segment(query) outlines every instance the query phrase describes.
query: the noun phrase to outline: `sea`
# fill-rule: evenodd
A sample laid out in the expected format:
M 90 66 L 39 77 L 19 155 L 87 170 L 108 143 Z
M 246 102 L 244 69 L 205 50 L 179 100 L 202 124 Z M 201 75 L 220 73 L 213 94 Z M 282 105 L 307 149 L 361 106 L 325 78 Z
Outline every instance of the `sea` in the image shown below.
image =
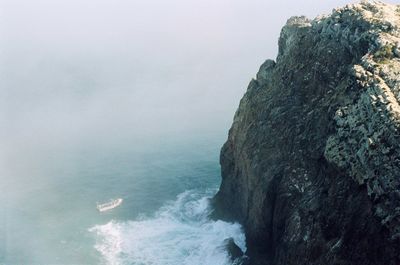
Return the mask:
M 81 141 L 64 146 L 47 146 L 43 144 L 15 154 L 9 153 L 3 159 L 5 164 L 1 173 L 0 242 L 0 264 L 50 264 L 159 265 L 227 265 L 232 264 L 224 246 L 224 239 L 232 238 L 242 250 L 246 251 L 245 236 L 240 224 L 211 220 L 209 216 L 212 211 L 210 200 L 217 191 L 220 183 L 219 150 L 226 138 L 226 131 L 219 132 L 160 136 L 152 138 L 116 141 L 111 143 Z M 123 203 L 118 207 L 106 212 L 98 212 L 95 204 L 107 202 L 114 198 L 123 198 Z M 24 143 L 20 143 L 19 149 L 23 150 Z

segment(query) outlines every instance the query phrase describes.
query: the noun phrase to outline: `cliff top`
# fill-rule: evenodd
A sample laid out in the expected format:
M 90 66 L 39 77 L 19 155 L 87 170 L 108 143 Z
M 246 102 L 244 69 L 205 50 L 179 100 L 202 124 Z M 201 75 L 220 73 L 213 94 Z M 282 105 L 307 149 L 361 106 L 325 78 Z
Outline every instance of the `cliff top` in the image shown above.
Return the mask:
M 250 251 L 266 264 L 282 265 L 291 264 L 342 264 L 395 265 L 400 264 L 400 177 L 400 6 L 373 1 L 364 1 L 335 9 L 329 14 L 310 20 L 305 17 L 291 17 L 283 28 L 279 40 L 279 51 L 276 61 L 268 60 L 261 66 L 256 79 L 251 81 L 235 115 L 228 139 L 221 151 L 222 184 L 215 200 L 217 213 L 224 218 L 237 220 L 245 226 Z

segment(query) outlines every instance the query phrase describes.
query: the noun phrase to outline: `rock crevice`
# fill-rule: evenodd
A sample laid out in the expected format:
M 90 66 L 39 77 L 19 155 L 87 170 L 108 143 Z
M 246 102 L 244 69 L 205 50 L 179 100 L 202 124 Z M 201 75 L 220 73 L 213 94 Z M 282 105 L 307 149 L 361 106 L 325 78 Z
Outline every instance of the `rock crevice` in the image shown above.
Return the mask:
M 251 81 L 235 115 L 228 139 L 221 151 L 222 184 L 213 201 L 217 218 L 240 221 L 245 229 L 248 242 L 248 255 L 252 264 L 288 265 L 301 264 L 314 265 L 327 264 L 400 265 L 400 41 L 400 7 L 379 2 L 363 2 L 336 9 L 329 15 L 310 20 L 304 17 L 292 17 L 282 30 L 279 42 L 279 51 L 276 61 L 268 60 L 262 65 L 255 79 Z

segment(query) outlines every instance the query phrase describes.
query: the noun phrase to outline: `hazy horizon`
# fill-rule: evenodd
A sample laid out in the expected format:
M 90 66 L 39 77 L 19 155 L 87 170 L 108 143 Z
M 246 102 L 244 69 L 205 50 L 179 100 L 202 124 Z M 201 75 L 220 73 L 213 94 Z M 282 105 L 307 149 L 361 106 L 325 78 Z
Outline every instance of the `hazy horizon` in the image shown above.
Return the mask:
M 176 0 L 169 1 L 103 0 L 0 0 L 0 186 L 5 192 L 0 192 L 0 198 L 6 206 L 0 209 L 0 262 L 21 264 L 78 263 L 96 264 L 99 260 L 106 260 L 105 264 L 123 264 L 124 258 L 141 261 L 149 253 L 149 263 L 189 260 L 193 249 L 198 261 L 208 254 L 208 260 L 226 260 L 226 253 L 220 247 L 226 236 L 238 238 L 241 248 L 245 248 L 245 236 L 239 225 L 214 222 L 208 219 L 208 202 L 220 183 L 219 150 L 226 138 L 235 112 L 249 82 L 266 59 L 276 59 L 280 30 L 289 17 L 304 15 L 310 18 L 330 13 L 333 8 L 345 5 L 350 1 L 264 1 L 212 0 L 198 1 Z M 124 198 L 123 205 L 109 214 L 101 215 L 95 209 L 96 202 L 119 197 Z M 153 214 L 153 218 L 136 219 L 143 214 Z M 161 235 L 156 243 L 152 234 Z M 145 231 L 137 238 L 137 229 Z
M 256 73 L 260 64 L 267 58 L 276 58 L 279 31 L 291 15 L 303 15 L 314 17 L 321 13 L 329 13 L 332 8 L 342 5 L 349 1 L 326 1 L 316 4 L 312 1 L 281 1 L 277 2 L 255 1 L 190 1 L 176 0 L 167 2 L 157 1 L 34 1 L 2 0 L 0 6 L 0 34 L 3 38 L 0 45 L 1 77 L 3 83 L 1 91 L 4 134 L 7 143 L 45 144 L 70 143 L 80 139 L 92 140 L 95 135 L 103 142 L 117 135 L 123 138 L 141 135 L 169 133 L 173 134 L 184 131 L 206 131 L 213 127 L 227 131 L 238 103 L 250 80 Z

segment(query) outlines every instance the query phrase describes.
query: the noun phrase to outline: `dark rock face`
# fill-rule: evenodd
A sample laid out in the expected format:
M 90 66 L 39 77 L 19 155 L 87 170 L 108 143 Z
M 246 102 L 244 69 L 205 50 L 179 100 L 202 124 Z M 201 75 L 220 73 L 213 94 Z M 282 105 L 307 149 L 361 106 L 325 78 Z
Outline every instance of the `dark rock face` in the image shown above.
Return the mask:
M 224 241 L 224 247 L 227 251 L 232 261 L 233 261 L 236 259 L 241 258 L 244 254 L 242 250 L 236 245 L 233 239 L 234 238 L 229 238 L 225 240 Z
M 256 79 L 251 81 L 236 113 L 228 139 L 221 150 L 222 184 L 214 199 L 215 215 L 220 218 L 240 221 L 245 228 L 251 264 L 292 265 L 340 265 L 400 265 L 400 38 L 400 6 L 362 2 L 334 10 L 331 15 L 311 20 L 301 17 L 291 18 L 282 30 L 279 42 L 279 52 L 276 62 L 268 60 L 261 66 Z

